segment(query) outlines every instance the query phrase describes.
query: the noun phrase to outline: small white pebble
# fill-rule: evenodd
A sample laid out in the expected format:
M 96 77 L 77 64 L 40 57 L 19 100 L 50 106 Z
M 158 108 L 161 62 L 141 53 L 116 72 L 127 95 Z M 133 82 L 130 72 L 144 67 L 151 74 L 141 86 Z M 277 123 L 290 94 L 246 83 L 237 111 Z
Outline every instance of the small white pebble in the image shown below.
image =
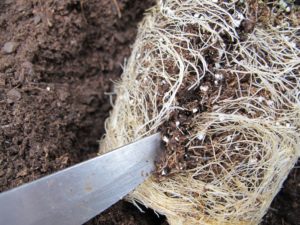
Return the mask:
M 290 12 L 291 11 L 291 7 L 289 6 L 288 5 L 285 9 L 286 12 Z
M 46 88 L 47 91 L 50 91 L 51 89 L 48 85 Z
M 291 127 L 291 124 L 290 123 L 286 123 L 286 127 L 289 128 Z
M 169 139 L 165 136 L 161 139 L 166 143 L 170 142 L 169 141 Z
M 213 3 L 218 3 L 218 0 L 212 0 Z
M 162 79 L 161 84 L 166 84 L 166 82 L 167 81 L 163 80 Z
M 241 23 L 241 21 L 239 20 L 235 20 L 233 21 L 234 23 L 234 27 L 239 27 Z
M 275 123 L 276 126 L 280 126 L 281 124 L 278 122 Z
M 181 122 L 177 121 L 175 123 L 177 127 L 181 124 L 179 123 Z
M 162 177 L 163 176 L 167 174 L 166 169 L 163 169 L 161 173 Z
M 235 12 L 233 16 L 234 17 L 233 24 L 235 27 L 239 27 L 240 26 L 242 22 L 245 18 L 243 14 L 239 12 Z
M 222 123 L 225 119 L 224 115 L 219 115 L 219 119 Z
M 230 134 L 228 137 L 227 135 L 226 141 L 229 142 L 232 140 L 232 136 Z
M 137 55 L 137 59 L 139 59 L 141 55 L 139 52 Z
M 220 63 L 215 63 L 215 68 L 218 69 L 221 67 Z
M 198 141 L 199 140 L 203 140 L 205 136 L 203 133 L 199 133 L 197 136 Z
M 193 16 L 193 17 L 198 18 L 200 17 L 200 14 L 199 13 L 195 13 Z
M 267 103 L 267 105 L 272 106 L 274 105 L 274 102 L 272 100 L 268 100 Z
M 194 113 L 198 112 L 198 110 L 199 109 L 195 108 L 191 111 Z
M 218 85 L 218 80 L 215 80 L 214 83 L 216 85 Z
M 177 137 L 174 138 L 176 139 L 174 140 L 179 141 L 179 138 Z
M 223 79 L 223 75 L 221 74 L 215 74 L 214 76 L 216 80 L 222 80 Z
M 265 100 L 264 97 L 260 96 L 259 95 L 258 100 L 260 103 L 264 101 Z
M 208 86 L 200 86 L 200 90 L 204 92 L 207 92 L 209 88 Z

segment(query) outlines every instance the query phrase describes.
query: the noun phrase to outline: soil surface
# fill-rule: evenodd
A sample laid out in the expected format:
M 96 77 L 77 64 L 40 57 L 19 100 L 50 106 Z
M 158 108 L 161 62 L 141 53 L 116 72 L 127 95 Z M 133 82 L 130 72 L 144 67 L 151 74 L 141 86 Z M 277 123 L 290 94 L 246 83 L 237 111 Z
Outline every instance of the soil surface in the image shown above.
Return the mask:
M 112 90 L 113 80 L 117 80 L 120 76 L 124 59 L 130 55 L 130 46 L 134 41 L 137 30 L 137 23 L 142 19 L 144 11 L 153 4 L 153 0 L 140 1 L 136 0 L 124 0 L 115 2 L 110 0 L 92 1 L 58 1 L 20 0 L 14 1 L 6 0 L 0 2 L 0 191 L 4 191 L 95 156 L 99 148 L 98 141 L 104 131 L 104 122 L 111 108 L 109 98 L 105 93 Z M 120 202 L 87 224 L 153 224 L 157 219 L 153 212 L 142 214 L 134 207 L 128 203 Z
M 34 0 L 2 0 L 0 4 L 0 192 L 7 190 L 95 156 L 99 147 L 97 142 L 104 132 L 104 122 L 108 115 L 111 108 L 108 93 L 112 90 L 113 82 L 121 76 L 124 59 L 130 55 L 130 46 L 134 41 L 137 30 L 137 24 L 142 19 L 144 10 L 154 4 L 154 0 L 104 0 L 78 1 L 74 0 L 60 1 L 50 0 L 46 1 Z M 300 224 L 296 214 L 299 210 L 300 176 L 299 169 L 295 168 L 291 174 L 283 189 L 274 202 L 269 212 L 266 216 L 263 224 Z M 133 224 L 166 224 L 163 219 L 159 219 L 150 209 L 143 214 L 130 204 L 125 202 L 121 201 L 86 224 L 126 225 Z

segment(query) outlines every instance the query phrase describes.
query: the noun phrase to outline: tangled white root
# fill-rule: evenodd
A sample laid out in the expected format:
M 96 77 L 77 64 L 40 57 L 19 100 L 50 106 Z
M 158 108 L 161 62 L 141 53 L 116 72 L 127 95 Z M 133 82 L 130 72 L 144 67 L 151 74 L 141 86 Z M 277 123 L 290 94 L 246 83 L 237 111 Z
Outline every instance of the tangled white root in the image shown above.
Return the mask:
M 185 147 L 192 152 L 196 165 L 187 169 L 181 170 L 159 182 L 152 177 L 140 186 L 127 197 L 129 201 L 141 203 L 166 216 L 170 224 L 257 224 L 265 213 L 300 154 L 300 77 L 299 73 L 300 61 L 300 28 L 294 13 L 282 16 L 279 24 L 277 14 L 264 5 L 267 13 L 269 23 L 258 22 L 252 30 L 242 38 L 239 30 L 243 22 L 251 20 L 251 12 L 257 13 L 259 7 L 252 2 L 240 3 L 233 1 L 218 3 L 207 0 L 161 0 L 148 13 L 140 25 L 138 35 L 129 60 L 125 67 L 121 82 L 117 84 L 116 91 L 117 96 L 111 116 L 106 122 L 106 136 L 102 141 L 100 153 L 103 153 L 153 133 L 168 119 L 173 111 L 192 110 L 178 103 L 177 98 L 181 93 L 180 88 L 187 85 L 189 90 L 200 89 L 203 93 L 199 99 L 210 102 L 213 106 L 204 112 L 196 113 L 189 122 L 192 128 L 186 136 L 190 140 Z M 205 86 L 204 82 L 207 77 L 214 77 L 214 86 Z M 227 82 L 226 88 L 233 89 L 226 97 L 222 96 L 224 89 L 222 82 Z M 217 90 L 215 95 L 209 97 L 205 94 L 210 87 Z M 213 58 L 208 59 L 207 52 L 213 52 Z M 162 85 L 168 88 L 161 93 Z M 202 152 L 209 152 L 208 157 Z M 232 85 L 226 81 L 232 81 Z

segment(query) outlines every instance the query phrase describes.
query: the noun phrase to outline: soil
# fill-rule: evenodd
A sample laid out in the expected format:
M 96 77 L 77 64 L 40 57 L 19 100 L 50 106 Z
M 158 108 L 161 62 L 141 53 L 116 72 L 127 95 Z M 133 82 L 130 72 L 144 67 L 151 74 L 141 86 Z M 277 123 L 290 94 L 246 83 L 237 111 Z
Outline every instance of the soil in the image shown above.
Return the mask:
M 92 157 L 96 155 L 99 148 L 98 141 L 104 131 L 104 122 L 109 113 L 110 107 L 109 96 L 104 94 L 112 90 L 113 80 L 117 80 L 120 76 L 124 59 L 130 55 L 130 46 L 134 41 L 137 30 L 137 24 L 142 18 L 145 10 L 154 4 L 154 0 L 148 0 L 141 2 L 137 0 L 124 0 L 115 2 L 110 0 L 92 1 L 58 1 L 20 0 L 14 1 L 6 0 L 0 2 L 0 191 L 4 191 L 41 177 L 79 162 Z M 87 224 L 157 224 L 157 216 L 150 211 L 144 215 L 128 203 L 120 202 Z
M 142 19 L 144 10 L 154 4 L 154 0 L 104 0 L 96 1 L 74 0 L 60 1 L 50 0 L 46 1 L 34 0 L 2 0 L 0 4 L 0 192 L 13 188 L 74 164 L 95 156 L 98 150 L 98 140 L 104 132 L 104 122 L 109 114 L 110 107 L 110 96 L 106 94 L 112 91 L 113 81 L 120 77 L 125 58 L 130 55 L 130 46 L 134 41 L 137 30 L 137 24 Z M 280 194 L 275 200 L 270 210 L 266 216 L 263 224 L 300 224 L 296 214 L 299 210 L 300 177 L 298 169 L 294 169 Z M 86 224 L 100 224 L 125 225 L 134 224 L 166 224 L 164 217 L 160 219 L 150 210 L 142 214 L 131 204 L 121 201 Z
M 300 225 L 300 217 L 299 215 L 300 209 L 300 162 L 299 160 L 289 175 L 283 186 L 282 190 L 281 190 L 273 201 L 270 208 L 268 212 L 264 217 L 263 221 L 261 225 L 290 225 Z
M 213 112 L 215 107 L 222 101 L 228 99 L 234 100 L 239 98 L 250 89 L 250 92 L 256 92 L 268 100 L 268 95 L 259 91 L 254 87 L 250 87 L 251 80 L 249 76 L 244 76 L 239 79 L 233 73 L 224 71 L 223 68 L 227 67 L 219 54 L 218 50 L 224 43 L 226 51 L 230 52 L 235 49 L 236 43 L 231 40 L 227 34 L 221 34 L 222 42 L 216 42 L 201 52 L 207 63 L 209 71 L 206 71 L 199 85 L 193 86 L 197 81 L 195 75 L 203 73 L 202 67 L 194 68 L 189 68 L 189 73 L 185 76 L 176 96 L 176 104 L 185 110 L 177 109 L 173 110 L 168 119 L 159 129 L 165 139 L 166 155 L 158 164 L 157 175 L 160 177 L 174 174 L 183 170 L 196 168 L 200 164 L 210 164 L 210 158 L 214 162 L 214 157 L 218 158 L 222 158 L 225 150 L 220 146 L 216 147 L 215 152 L 211 152 L 212 146 L 211 138 L 218 143 L 222 143 L 222 140 L 226 140 L 229 134 L 224 132 L 218 133 L 214 133 L 212 138 L 208 135 L 190 140 L 190 133 L 193 133 L 195 124 L 189 122 L 196 118 L 201 119 L 201 114 Z M 246 39 L 248 34 L 252 32 L 257 23 L 256 16 L 260 19 L 261 13 L 257 14 L 255 8 L 250 6 L 247 13 L 252 20 L 243 20 L 242 24 L 237 30 L 239 37 Z M 198 36 L 199 30 L 197 25 L 190 24 L 183 29 L 186 33 L 190 34 L 189 39 L 193 49 L 199 50 L 204 49 L 206 43 L 201 42 L 204 37 L 208 39 L 208 35 L 204 33 L 202 38 Z M 181 41 L 175 49 L 186 61 L 193 61 L 194 57 L 188 49 L 186 41 Z M 241 155 L 247 155 L 242 148 L 238 150 L 238 154 L 234 153 L 225 160 L 223 162 L 229 165 L 236 162 L 241 162 L 245 160 Z M 165 92 L 170 89 L 169 84 L 159 81 L 158 91 L 161 97 L 157 101 L 158 108 L 162 108 L 163 104 L 162 100 Z M 179 68 L 171 61 L 166 60 L 165 67 L 166 71 L 170 74 L 179 72 Z M 215 175 L 220 176 L 224 176 L 221 169 L 227 166 L 220 166 L 214 165 L 215 168 L 207 167 L 208 172 L 213 170 Z M 211 182 L 214 177 L 201 174 L 198 179 L 206 183 Z M 233 141 L 242 141 L 241 134 L 236 133 Z M 244 114 L 250 117 L 242 108 L 234 113 Z M 202 146 L 198 149 L 189 149 L 187 145 L 194 146 Z M 256 1 L 250 0 L 251 5 L 256 5 Z M 234 147 L 238 147 L 231 145 L 232 152 L 234 152 Z M 219 69 L 216 65 L 217 63 L 223 69 Z M 228 56 L 227 60 L 232 60 L 231 56 Z M 226 5 L 219 4 L 226 9 Z M 171 30 L 171 26 L 165 28 Z M 228 110 L 228 114 L 233 113 Z M 221 29 L 219 26 L 216 30 Z M 241 7 L 240 11 L 244 11 Z

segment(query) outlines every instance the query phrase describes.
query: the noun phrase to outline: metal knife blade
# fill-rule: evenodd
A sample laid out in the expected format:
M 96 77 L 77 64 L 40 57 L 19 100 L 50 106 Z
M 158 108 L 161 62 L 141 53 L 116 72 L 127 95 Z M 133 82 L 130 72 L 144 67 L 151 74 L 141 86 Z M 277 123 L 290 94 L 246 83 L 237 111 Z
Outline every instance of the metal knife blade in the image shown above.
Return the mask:
M 108 153 L 94 158 L 53 174 L 32 182 L 0 194 L 0 224 L 7 225 L 54 225 L 58 224 L 65 225 L 76 225 L 82 224 L 106 209 L 133 190 L 148 177 L 155 167 L 154 162 L 160 151 L 161 136 L 158 133 Z

